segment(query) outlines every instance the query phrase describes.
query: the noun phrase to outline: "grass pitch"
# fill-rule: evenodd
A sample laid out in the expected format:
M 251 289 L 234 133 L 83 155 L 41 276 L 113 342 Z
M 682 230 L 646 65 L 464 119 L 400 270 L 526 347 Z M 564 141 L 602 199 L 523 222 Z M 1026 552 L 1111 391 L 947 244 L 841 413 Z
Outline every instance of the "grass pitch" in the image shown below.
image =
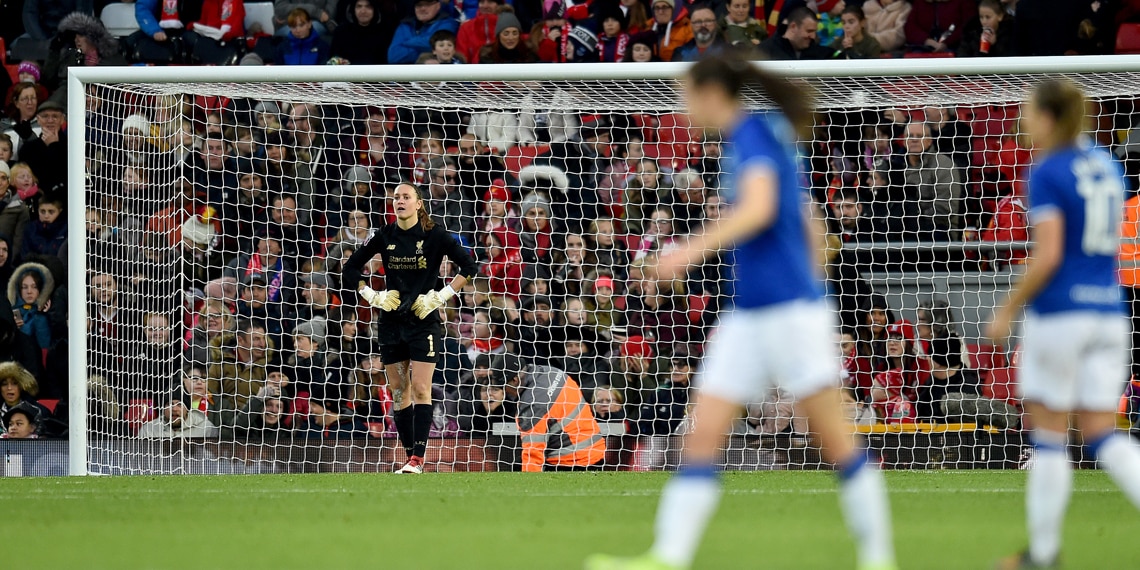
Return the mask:
M 568 474 L 453 474 L 410 476 L 343 474 L 203 477 L 195 476 L 43 479 L 8 479 L 0 487 L 0 499 L 7 528 L 2 565 L 6 568 L 194 568 L 285 568 L 536 569 L 579 568 L 585 555 L 595 551 L 636 554 L 649 546 L 655 502 L 667 475 L 638 473 Z M 833 474 L 821 472 L 727 473 L 723 503 L 698 556 L 697 568 L 852 568 L 853 547 L 840 518 Z M 888 472 L 901 567 L 916 569 L 988 569 L 994 559 L 1024 547 L 1023 496 L 1025 472 Z M 1140 516 L 1102 472 L 1078 472 L 1066 527 L 1064 559 L 1074 569 L 1136 567 Z

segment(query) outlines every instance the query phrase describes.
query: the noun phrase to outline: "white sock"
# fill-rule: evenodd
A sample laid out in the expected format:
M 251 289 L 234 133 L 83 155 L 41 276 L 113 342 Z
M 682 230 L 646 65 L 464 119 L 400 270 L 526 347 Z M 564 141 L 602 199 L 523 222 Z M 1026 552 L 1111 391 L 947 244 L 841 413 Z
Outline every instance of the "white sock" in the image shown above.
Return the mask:
M 1140 509 L 1140 450 L 1127 435 L 1116 433 L 1111 433 L 1093 446 L 1095 455 L 1100 466 L 1111 476 L 1114 481 L 1124 492 L 1136 507 Z
M 892 566 L 895 560 L 889 502 L 883 475 L 879 469 L 870 463 L 864 452 L 860 451 L 858 457 L 840 469 L 840 503 L 847 526 L 856 543 L 859 566 Z
M 1050 564 L 1055 560 L 1060 550 L 1062 525 L 1072 488 L 1072 469 L 1066 449 L 1066 434 L 1037 429 L 1032 435 L 1035 446 L 1035 463 L 1029 472 L 1027 480 L 1026 510 L 1030 544 L 1029 549 L 1030 558 L 1037 564 Z
M 690 567 L 706 528 L 718 505 L 721 493 L 720 483 L 712 466 L 700 467 L 685 467 L 669 481 L 663 492 L 656 517 L 656 539 L 651 551 L 660 561 L 682 568 Z

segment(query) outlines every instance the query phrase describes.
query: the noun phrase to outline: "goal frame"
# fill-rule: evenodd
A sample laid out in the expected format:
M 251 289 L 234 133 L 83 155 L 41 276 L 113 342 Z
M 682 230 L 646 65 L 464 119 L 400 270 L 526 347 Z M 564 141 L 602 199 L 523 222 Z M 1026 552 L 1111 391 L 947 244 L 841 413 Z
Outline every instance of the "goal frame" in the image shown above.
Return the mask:
M 587 63 L 581 64 L 526 64 L 439 66 L 325 66 L 211 67 L 70 67 L 68 81 L 68 202 L 71 212 L 82 212 L 86 206 L 85 148 L 86 144 L 86 86 L 93 84 L 198 83 L 217 81 L 229 83 L 371 83 L 519 81 L 570 81 L 667 80 L 678 78 L 690 64 L 682 63 L 654 63 L 624 64 Z M 826 61 L 758 62 L 761 67 L 786 77 L 799 78 L 1011 74 L 1050 74 L 1140 72 L 1140 55 L 1112 55 L 973 59 L 897 59 Z M 88 476 L 87 391 L 87 300 L 86 270 L 88 265 L 86 239 L 68 240 L 68 283 L 83 283 L 83 294 L 69 294 L 68 360 L 69 403 L 69 475 Z M 69 236 L 85 236 L 85 217 L 71 214 L 66 223 Z

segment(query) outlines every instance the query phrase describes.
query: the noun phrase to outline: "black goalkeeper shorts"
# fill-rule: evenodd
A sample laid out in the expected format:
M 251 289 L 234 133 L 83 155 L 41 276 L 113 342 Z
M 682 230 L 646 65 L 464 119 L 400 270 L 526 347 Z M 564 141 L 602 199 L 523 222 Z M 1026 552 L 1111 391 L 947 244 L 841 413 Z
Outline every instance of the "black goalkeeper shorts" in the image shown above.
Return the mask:
M 442 325 L 437 319 L 421 320 L 411 314 L 408 319 L 403 319 L 393 322 L 379 322 L 378 327 L 378 339 L 383 363 L 387 365 L 410 361 L 438 364 L 439 353 L 442 349 L 443 332 Z

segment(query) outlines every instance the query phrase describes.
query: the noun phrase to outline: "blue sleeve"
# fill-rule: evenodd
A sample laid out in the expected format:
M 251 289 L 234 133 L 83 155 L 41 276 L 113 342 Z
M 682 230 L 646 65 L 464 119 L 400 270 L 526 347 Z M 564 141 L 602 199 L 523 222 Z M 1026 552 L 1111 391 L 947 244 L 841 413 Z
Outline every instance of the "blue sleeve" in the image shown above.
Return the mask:
M 156 17 L 156 13 L 158 8 L 158 0 L 136 0 L 135 9 L 135 18 L 141 30 L 149 36 L 152 36 L 162 30 Z
M 1028 179 L 1028 195 L 1030 206 L 1029 213 L 1031 217 L 1054 209 L 1059 210 L 1064 207 L 1056 187 L 1056 179 L 1047 162 L 1036 169 Z
M 414 40 L 414 34 L 413 25 L 402 23 L 397 29 L 395 33 L 388 52 L 388 62 L 391 64 L 413 64 L 418 57 L 420 52 L 411 47 L 405 45 Z

